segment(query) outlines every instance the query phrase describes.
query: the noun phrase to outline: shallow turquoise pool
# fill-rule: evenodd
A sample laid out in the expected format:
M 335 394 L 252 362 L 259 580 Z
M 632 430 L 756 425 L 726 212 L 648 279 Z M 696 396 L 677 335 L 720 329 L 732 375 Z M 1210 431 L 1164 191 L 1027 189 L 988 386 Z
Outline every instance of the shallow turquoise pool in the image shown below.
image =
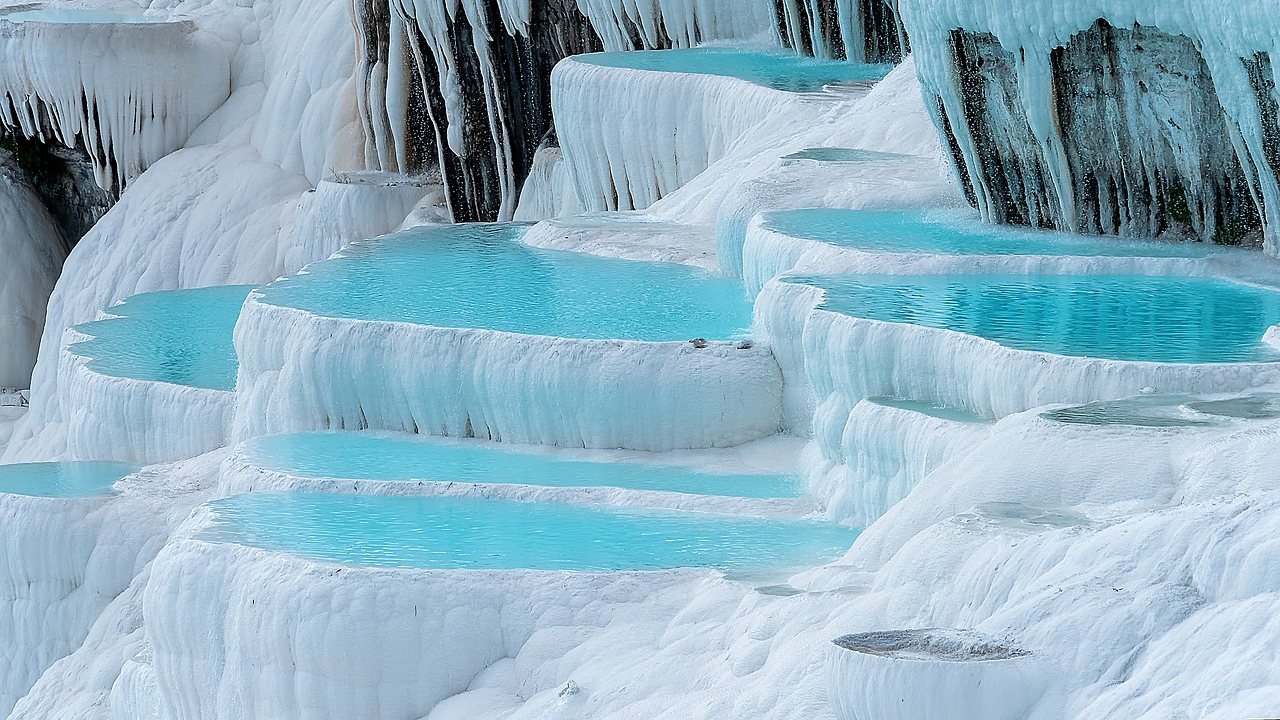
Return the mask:
M 853 529 L 819 521 L 769 520 L 705 514 L 611 508 L 559 503 L 535 503 L 444 497 L 398 497 L 295 493 L 248 493 L 213 502 L 216 521 L 204 536 L 207 540 L 242 544 L 329 561 L 366 566 L 444 569 L 617 571 L 701 567 L 729 570 L 770 570 L 812 565 L 836 559 L 850 547 L 857 534 Z
M 1040 415 L 1044 418 L 1052 421 L 1082 425 L 1124 425 L 1144 427 L 1205 427 L 1219 425 L 1225 420 L 1267 420 L 1280 418 L 1280 395 L 1273 393 L 1260 393 L 1254 395 L 1216 400 L 1210 400 L 1184 395 L 1147 395 L 1111 401 L 1098 402 L 1047 411 Z
M 70 498 L 94 496 L 108 492 L 116 481 L 137 470 L 134 466 L 110 462 L 53 462 L 0 465 L 0 493 L 50 498 Z
M 836 147 L 811 147 L 786 155 L 781 159 L 788 160 L 804 160 L 823 163 L 853 163 L 883 161 L 894 161 L 908 159 L 912 156 L 902 154 L 881 152 L 860 149 Z
M 1211 252 L 1211 248 L 1202 244 L 1128 240 L 1104 237 L 1094 237 L 993 225 L 981 222 L 977 215 L 967 211 L 888 211 L 809 208 L 765 213 L 761 220 L 763 227 L 791 236 L 862 250 L 905 253 L 992 255 L 1029 255 L 1137 257 L 1203 257 Z
M 780 475 L 707 474 L 684 468 L 645 463 L 619 462 L 593 462 L 567 459 L 562 455 L 521 452 L 486 444 L 382 436 L 359 433 L 319 432 L 259 437 L 246 442 L 240 451 L 257 467 L 302 477 L 402 481 L 421 480 L 451 482 L 512 484 L 557 487 L 610 487 L 751 498 L 798 497 L 802 492 L 797 478 Z
M 341 256 L 309 267 L 305 273 L 272 283 L 261 290 L 264 303 L 296 308 L 327 317 L 404 322 L 438 327 L 487 329 L 524 334 L 574 338 L 661 341 L 681 341 L 699 338 L 726 340 L 744 336 L 752 322 L 752 304 L 739 284 L 705 271 L 683 265 L 610 259 L 583 254 L 531 248 L 518 241 L 528 227 L 510 224 L 471 224 L 417 229 L 348 246 Z
M 221 286 L 200 289 L 155 292 L 136 295 L 109 309 L 109 313 L 119 316 L 78 325 L 76 329 L 93 338 L 70 345 L 71 352 L 89 359 L 88 368 L 109 376 L 170 383 L 216 390 L 235 390 L 237 361 L 233 343 L 233 329 L 251 286 Z
M 980 416 L 962 409 L 941 405 L 912 400 L 889 397 L 868 398 L 868 402 L 875 404 L 909 411 L 952 422 L 965 423 L 977 423 L 986 422 Z
M 1172 363 L 1270 362 L 1280 360 L 1280 353 L 1260 340 L 1269 326 L 1280 322 L 1280 292 L 1231 282 L 1203 278 L 1130 276 L 982 275 L 899 276 L 869 275 L 792 277 L 788 280 L 822 288 L 827 294 L 821 308 L 854 317 L 950 330 L 982 337 L 1012 348 L 1071 356 Z
M 1194 399 L 1186 404 L 1195 412 L 1227 418 L 1249 420 L 1259 420 L 1280 419 L 1280 394 L 1274 393 L 1257 393 L 1259 394 L 1216 400 Z
M 1102 426 L 1115 425 L 1161 428 L 1192 427 L 1208 427 L 1217 424 L 1214 418 L 1198 413 L 1190 412 L 1186 405 L 1192 398 L 1178 395 L 1152 395 L 1113 401 L 1096 402 L 1083 405 L 1046 411 L 1040 416 L 1048 420 L 1069 424 Z
M 576 60 L 600 66 L 675 73 L 686 73 L 732 77 L 774 89 L 791 92 L 815 92 L 830 84 L 853 81 L 881 79 L 892 69 L 892 65 L 851 63 L 808 58 L 784 50 L 751 50 L 739 48 L 697 48 L 686 49 L 596 53 L 574 56 Z
M 165 17 L 146 16 L 139 10 L 111 10 L 64 8 L 35 8 L 0 15 L 0 20 L 8 20 L 16 23 L 27 22 L 39 22 L 65 24 L 98 23 L 123 23 L 134 24 L 166 21 Z

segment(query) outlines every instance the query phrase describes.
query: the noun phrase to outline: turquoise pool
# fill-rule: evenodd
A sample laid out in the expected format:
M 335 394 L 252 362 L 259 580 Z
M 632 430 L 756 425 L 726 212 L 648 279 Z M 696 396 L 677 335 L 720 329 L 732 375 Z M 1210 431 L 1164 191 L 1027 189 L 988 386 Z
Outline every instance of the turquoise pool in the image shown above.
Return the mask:
M 137 470 L 134 466 L 109 462 L 53 462 L 0 465 L 0 493 L 49 498 L 72 498 L 99 495 L 108 492 L 116 481 Z
M 732 77 L 777 90 L 792 92 L 819 92 L 825 85 L 843 82 L 881 79 L 892 69 L 892 65 L 862 64 L 814 59 L 781 50 L 754 50 L 716 47 L 708 48 L 597 53 L 575 56 L 576 60 L 600 66 L 675 73 L 686 73 Z
M 1148 395 L 1107 402 L 1098 402 L 1044 412 L 1041 416 L 1049 420 L 1072 424 L 1095 425 L 1126 425 L 1144 427 L 1205 427 L 1221 424 L 1223 419 L 1265 420 L 1280 418 L 1280 395 L 1272 393 L 1260 393 L 1255 395 L 1217 400 L 1207 400 L 1185 395 Z
M 1197 412 L 1226 418 L 1254 420 L 1280 419 L 1280 393 L 1259 393 L 1254 395 L 1216 400 L 1193 400 L 1187 403 L 1188 407 Z
M 853 529 L 819 521 L 768 520 L 706 514 L 609 508 L 557 503 L 535 503 L 443 497 L 398 497 L 295 493 L 247 493 L 212 502 L 215 524 L 202 536 L 209 541 L 237 543 L 329 561 L 364 566 L 430 569 L 615 571 L 699 567 L 727 570 L 771 570 L 813 565 L 836 559 L 850 547 L 857 534 Z
M 977 423 L 986 422 L 983 418 L 966 410 L 913 400 L 887 397 L 868 398 L 868 402 L 883 406 L 905 410 L 952 422 L 965 423 Z
M 750 498 L 797 497 L 802 493 L 798 478 L 781 475 L 719 475 L 657 464 L 622 462 L 594 462 L 566 459 L 562 456 L 518 451 L 486 444 L 390 437 L 359 433 L 319 432 L 253 438 L 240 448 L 246 459 L 258 467 L 301 477 L 403 481 L 420 480 L 454 482 L 512 484 L 557 487 L 609 487 Z
M 1139 427 L 1206 427 L 1215 425 L 1215 419 L 1184 410 L 1189 398 L 1185 396 L 1151 395 L 1115 401 L 1100 402 L 1043 412 L 1040 417 L 1053 421 L 1070 424 L 1103 426 L 1108 425 L 1123 425 Z
M 1170 363 L 1270 362 L 1280 360 L 1280 352 L 1260 341 L 1268 327 L 1280 321 L 1280 291 L 1213 279 L 1185 277 L 1036 275 L 1030 276 L 976 275 L 901 276 L 869 275 L 791 277 L 789 281 L 820 287 L 827 293 L 821 308 L 854 317 L 956 331 L 985 338 L 1011 348 L 1070 356 Z
M 742 287 L 731 280 L 685 265 L 610 259 L 583 254 L 532 248 L 518 241 L 528 226 L 509 224 L 470 224 L 420 228 L 349 246 L 339 257 L 310 266 L 305 273 L 280 280 L 261 290 L 263 303 L 300 309 L 326 317 L 403 322 L 447 328 L 479 328 L 524 334 L 574 338 L 658 341 L 682 341 L 698 338 L 725 340 L 743 337 L 751 326 L 753 306 Z
M 783 160 L 805 160 L 824 163 L 853 163 L 879 161 L 891 161 L 908 159 L 912 156 L 902 154 L 881 152 L 859 149 L 835 147 L 814 147 L 805 149 L 783 156 Z
M 135 24 L 157 22 L 164 22 L 167 18 L 144 15 L 140 10 L 115 10 L 60 8 L 34 8 L 10 13 L 0 14 L 0 20 L 7 20 L 17 23 L 30 21 L 63 24 L 104 23 L 122 23 Z
M 1103 237 L 1093 237 L 986 224 L 970 211 L 890 211 L 808 208 L 764 213 L 761 220 L 763 227 L 787 235 L 860 250 L 907 253 L 990 255 L 1031 255 L 1137 257 L 1205 257 L 1212 249 L 1202 244 L 1125 240 Z
M 88 359 L 88 368 L 109 376 L 170 383 L 215 390 L 235 390 L 237 361 L 233 343 L 233 330 L 251 286 L 220 286 L 200 289 L 155 292 L 135 295 L 106 311 L 118 316 L 82 324 L 75 328 L 92 338 L 70 345 L 71 352 Z

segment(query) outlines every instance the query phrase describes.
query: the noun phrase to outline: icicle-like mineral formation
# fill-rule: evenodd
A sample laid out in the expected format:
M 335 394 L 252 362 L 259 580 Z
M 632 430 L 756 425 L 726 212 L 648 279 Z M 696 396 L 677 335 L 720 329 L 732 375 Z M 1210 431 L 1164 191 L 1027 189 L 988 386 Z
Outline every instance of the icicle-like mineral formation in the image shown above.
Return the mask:
M 0 18 L 0 123 L 28 137 L 84 148 L 92 160 L 98 186 L 115 193 L 158 159 L 183 146 L 193 130 L 229 97 L 231 64 L 221 43 L 189 21 L 115 23 L 26 20 L 20 23 Z
M 909 50 L 909 41 L 896 11 L 896 0 L 774 0 L 779 35 L 784 44 L 804 54 L 822 58 L 879 63 L 900 61 Z
M 901 1 L 902 17 L 912 39 L 922 83 L 937 124 L 949 146 L 969 199 L 989 220 L 1091 233 L 1188 238 L 1225 244 L 1264 245 L 1274 255 L 1280 235 L 1280 123 L 1277 118 L 1276 76 L 1270 58 L 1276 47 L 1276 2 L 1235 5 L 1167 3 L 1150 0 L 1109 0 L 1061 8 L 1050 3 L 995 0 L 981 3 Z
M 445 178 L 449 210 L 456 221 L 509 220 L 515 215 L 521 188 L 551 127 L 550 78 L 552 68 L 566 56 L 595 51 L 688 47 L 715 40 L 768 37 L 774 32 L 774 16 L 768 0 L 659 0 L 641 4 L 628 0 L 551 0 L 533 3 L 528 0 L 354 0 L 355 16 L 360 39 L 359 107 L 366 134 L 365 160 L 368 167 L 414 175 L 438 164 Z

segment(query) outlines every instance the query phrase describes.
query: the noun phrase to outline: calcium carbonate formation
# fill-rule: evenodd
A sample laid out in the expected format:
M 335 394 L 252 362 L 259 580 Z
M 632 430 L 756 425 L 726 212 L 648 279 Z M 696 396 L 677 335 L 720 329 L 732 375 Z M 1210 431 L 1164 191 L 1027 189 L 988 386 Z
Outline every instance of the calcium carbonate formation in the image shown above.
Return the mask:
M 1222 7 L 1201 3 L 1085 2 L 1056 5 L 995 2 L 907 2 L 899 7 L 917 48 L 916 59 L 935 119 L 945 131 L 967 193 L 987 219 L 1085 232 L 1146 236 L 1174 235 L 1227 244 L 1261 244 L 1273 253 L 1278 186 L 1274 163 L 1275 85 L 1272 64 L 1276 7 L 1269 3 Z
M 85 149 L 93 160 L 99 186 L 114 191 L 165 155 L 183 146 L 194 129 L 226 99 L 229 91 L 229 58 L 220 43 L 188 21 L 122 22 L 67 22 L 51 10 L 47 17 L 38 10 L 0 16 L 0 95 L 0 123 L 29 137 L 38 137 Z
M 140 3 L 78 1 L 0 6 L 0 716 L 20 719 L 200 720 L 297 717 L 513 720 L 670 717 L 852 720 L 1274 717 L 1280 705 L 1280 499 L 1280 266 L 1275 265 L 1280 156 L 1274 52 L 1280 4 L 1162 0 L 152 0 Z

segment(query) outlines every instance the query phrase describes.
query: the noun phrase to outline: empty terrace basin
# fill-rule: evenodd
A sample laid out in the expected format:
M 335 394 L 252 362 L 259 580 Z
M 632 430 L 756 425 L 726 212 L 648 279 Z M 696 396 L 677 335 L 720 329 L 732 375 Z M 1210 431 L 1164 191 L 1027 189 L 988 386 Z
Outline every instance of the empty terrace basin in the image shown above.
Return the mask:
M 685 73 L 736 78 L 776 90 L 791 92 L 816 92 L 828 85 L 846 82 L 880 80 L 892 69 L 892 65 L 848 63 L 810 58 L 786 51 L 720 47 L 597 53 L 575 56 L 576 61 L 607 67 L 669 73 Z
M 78 325 L 66 333 L 67 348 L 59 366 L 59 398 L 67 415 L 69 448 L 73 458 L 100 459 L 147 464 L 194 456 L 224 445 L 234 403 L 237 362 L 232 340 L 234 327 L 250 286 L 229 286 L 147 293 L 134 296 L 107 310 L 107 318 Z
M 0 494 L 6 494 L 50 498 L 73 498 L 95 496 L 107 493 L 115 482 L 135 471 L 135 467 L 115 462 L 50 462 L 0 465 Z
M 906 396 L 996 417 L 1055 402 L 1088 402 L 1133 396 L 1153 389 L 1164 394 L 1241 392 L 1274 375 L 1280 353 L 1261 339 L 1269 327 L 1280 321 L 1280 291 L 1228 281 L 1191 277 L 1100 275 L 944 275 L 910 276 L 800 276 L 787 281 L 820 288 L 822 297 L 806 324 L 805 339 L 827 337 L 822 358 L 810 358 L 810 376 L 823 392 L 838 391 L 849 397 Z
M 331 429 L 379 429 L 540 444 L 649 450 L 736 445 L 776 432 L 780 422 L 780 371 L 769 350 L 744 341 L 753 306 L 737 284 L 699 269 L 674 264 L 619 260 L 529 247 L 519 242 L 525 225 L 473 224 L 423 228 L 352 245 L 332 259 L 265 287 L 250 299 L 237 331 L 242 399 L 237 411 L 239 436 Z
M 1049 669 L 1038 657 L 1005 641 L 970 630 L 934 629 L 914 629 L 861 633 L 836 639 L 829 655 L 829 695 L 838 720 L 869 720 L 873 718 L 981 718 L 985 720 L 1013 720 L 1026 717 L 1048 687 Z
M 585 459 L 582 451 L 517 448 L 491 443 L 350 432 L 325 432 L 257 437 L 242 444 L 223 472 L 223 494 L 266 489 L 461 496 L 596 502 L 642 506 L 729 511 L 762 515 L 805 514 L 817 509 L 812 501 L 799 499 L 801 484 L 796 476 L 769 474 L 721 474 L 653 462 L 603 461 L 599 452 Z
M 608 572 L 686 568 L 713 568 L 728 571 L 773 571 L 820 564 L 841 556 L 855 540 L 856 530 L 820 521 L 746 518 L 715 514 L 616 508 L 565 503 L 532 503 L 487 499 L 446 497 L 408 497 L 266 492 L 241 494 L 213 502 L 213 522 L 202 537 L 349 565 L 451 570 L 538 570 Z

